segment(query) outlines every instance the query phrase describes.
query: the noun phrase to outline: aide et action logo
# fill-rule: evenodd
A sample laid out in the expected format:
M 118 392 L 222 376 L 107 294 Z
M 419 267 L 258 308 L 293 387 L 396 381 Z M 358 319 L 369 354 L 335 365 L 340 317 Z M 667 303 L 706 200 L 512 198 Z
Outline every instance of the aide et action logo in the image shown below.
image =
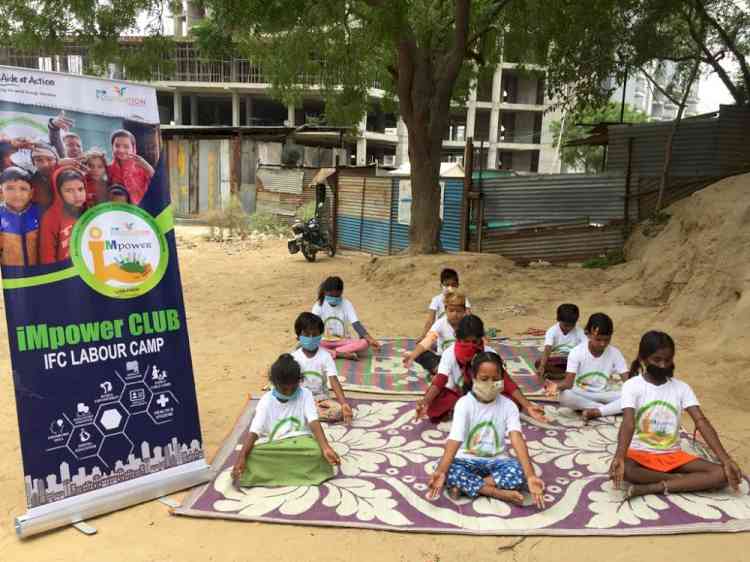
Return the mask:
M 167 269 L 168 251 L 165 238 L 151 215 L 137 207 L 121 204 L 105 204 L 93 208 L 83 215 L 74 228 L 71 255 L 74 264 L 83 280 L 96 291 L 104 295 L 116 298 L 132 298 L 145 294 L 158 284 Z
M 96 86 L 96 99 L 102 101 L 110 103 L 116 103 L 123 104 L 134 107 L 145 107 L 147 103 L 146 97 L 138 96 L 126 95 L 126 93 L 129 88 L 128 86 L 121 86 L 113 85 L 108 87 L 104 86 Z

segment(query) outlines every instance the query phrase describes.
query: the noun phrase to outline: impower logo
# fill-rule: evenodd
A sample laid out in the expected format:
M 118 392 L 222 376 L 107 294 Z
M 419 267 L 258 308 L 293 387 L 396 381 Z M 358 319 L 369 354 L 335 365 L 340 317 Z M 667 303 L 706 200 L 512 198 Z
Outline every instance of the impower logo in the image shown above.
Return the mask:
M 116 240 L 105 240 L 105 250 L 126 251 L 151 249 L 153 246 L 151 242 L 123 242 Z

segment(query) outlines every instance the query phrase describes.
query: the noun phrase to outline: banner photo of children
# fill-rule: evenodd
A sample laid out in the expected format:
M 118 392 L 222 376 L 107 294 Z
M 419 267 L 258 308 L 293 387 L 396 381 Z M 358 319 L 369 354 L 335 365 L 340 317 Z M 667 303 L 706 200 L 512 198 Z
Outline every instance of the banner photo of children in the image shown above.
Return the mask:
M 185 487 L 185 472 L 195 473 L 189 486 L 206 479 L 192 367 L 169 196 L 168 172 L 162 155 L 155 90 L 141 85 L 0 66 L 0 260 L 17 403 L 29 514 L 19 519 L 33 532 L 36 512 L 58 502 L 61 506 L 108 487 L 133 486 L 133 479 L 158 480 L 159 494 L 163 495 L 170 472 L 180 466 L 180 486 Z

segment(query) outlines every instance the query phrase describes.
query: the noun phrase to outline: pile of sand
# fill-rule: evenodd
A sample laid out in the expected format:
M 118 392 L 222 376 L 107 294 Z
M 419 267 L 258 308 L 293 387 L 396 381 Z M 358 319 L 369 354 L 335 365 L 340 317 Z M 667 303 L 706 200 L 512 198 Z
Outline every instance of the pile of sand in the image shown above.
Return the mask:
M 653 238 L 647 235 L 647 226 L 641 225 L 631 237 L 626 247 L 627 264 L 610 270 L 610 278 L 615 287 L 611 294 L 623 304 L 661 306 L 666 320 L 684 326 L 696 326 L 700 323 L 710 323 L 716 337 L 702 343 L 722 347 L 722 351 L 733 357 L 745 354 L 750 344 L 750 219 L 750 173 L 724 179 L 666 209 L 671 218 L 665 228 Z

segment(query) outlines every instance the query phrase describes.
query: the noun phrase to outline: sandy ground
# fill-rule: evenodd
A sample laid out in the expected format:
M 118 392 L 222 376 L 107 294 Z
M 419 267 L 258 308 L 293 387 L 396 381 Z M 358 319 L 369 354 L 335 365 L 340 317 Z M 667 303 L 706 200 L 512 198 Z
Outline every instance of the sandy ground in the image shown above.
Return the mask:
M 204 242 L 196 228 L 178 227 L 179 253 L 205 448 L 209 457 L 216 451 L 249 393 L 259 393 L 267 364 L 293 343 L 293 321 L 297 313 L 310 308 L 319 282 L 327 275 L 340 274 L 346 282 L 346 296 L 354 302 L 361 319 L 374 335 L 414 335 L 420 332 L 429 298 L 439 291 L 437 275 L 442 266 L 454 266 L 461 272 L 463 286 L 486 325 L 509 335 L 534 327 L 546 328 L 553 322 L 555 306 L 564 300 L 578 303 L 584 316 L 601 309 L 615 318 L 615 344 L 631 359 L 641 332 L 656 326 L 670 331 L 677 340 L 679 375 L 691 383 L 728 449 L 746 470 L 750 467 L 750 392 L 746 383 L 747 364 L 730 360 L 736 353 L 725 355 L 701 351 L 701 343 L 712 339 L 712 333 L 700 327 L 680 327 L 661 322 L 658 308 L 617 305 L 610 293 L 612 276 L 572 267 L 516 268 L 501 258 L 477 255 L 382 258 L 372 263 L 369 256 L 349 252 L 310 265 L 300 256 L 289 256 L 282 241 L 264 242 L 260 248 Z M 456 560 L 560 560 L 595 561 L 684 559 L 747 560 L 748 534 L 618 538 L 470 537 L 302 527 L 172 517 L 165 506 L 154 501 L 90 521 L 100 532 L 90 538 L 69 527 L 21 542 L 16 538 L 11 518 L 25 510 L 18 432 L 4 321 L 0 328 L 0 367 L 6 374 L 0 390 L 0 440 L 6 452 L 0 460 L 0 561 L 134 561 L 357 560 L 451 561 Z

